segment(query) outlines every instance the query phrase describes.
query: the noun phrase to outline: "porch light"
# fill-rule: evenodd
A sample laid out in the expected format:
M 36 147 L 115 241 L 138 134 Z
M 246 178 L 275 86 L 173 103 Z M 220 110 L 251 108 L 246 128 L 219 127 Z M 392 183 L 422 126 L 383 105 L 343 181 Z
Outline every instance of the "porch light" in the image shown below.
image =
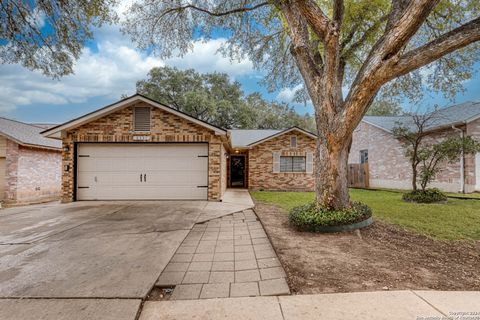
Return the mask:
M 68 152 L 69 151 L 69 147 L 67 144 L 63 149 L 63 151 Z

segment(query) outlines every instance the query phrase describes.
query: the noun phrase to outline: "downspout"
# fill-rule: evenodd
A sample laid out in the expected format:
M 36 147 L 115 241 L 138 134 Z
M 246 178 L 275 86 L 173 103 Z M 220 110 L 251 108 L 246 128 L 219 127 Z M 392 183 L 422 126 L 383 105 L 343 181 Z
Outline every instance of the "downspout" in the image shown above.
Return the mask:
M 462 148 L 460 156 L 460 191 L 461 193 L 465 193 L 464 173 L 464 164 L 465 160 L 464 157 L 464 153 L 463 148 Z M 452 125 L 452 129 L 458 132 L 460 132 L 460 135 L 463 141 L 464 138 L 464 131 L 461 129 L 454 126 L 456 125 Z

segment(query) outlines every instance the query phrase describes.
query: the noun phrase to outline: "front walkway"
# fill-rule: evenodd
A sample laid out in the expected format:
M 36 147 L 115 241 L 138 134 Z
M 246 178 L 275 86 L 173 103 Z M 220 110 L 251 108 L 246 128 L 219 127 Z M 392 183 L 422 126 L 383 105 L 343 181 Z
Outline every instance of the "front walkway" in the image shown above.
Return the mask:
M 289 289 L 285 278 L 285 274 L 261 224 L 252 210 L 248 209 L 234 214 L 211 220 L 202 224 L 196 224 L 182 243 L 158 280 L 156 286 L 161 287 L 175 287 L 170 300 L 178 300 L 257 296 L 289 294 Z
M 186 319 L 233 320 L 255 319 L 268 320 L 280 319 L 289 320 L 315 320 L 320 319 L 337 320 L 402 320 L 406 319 L 419 320 L 429 319 L 434 320 L 452 319 L 463 320 L 480 319 L 480 292 L 399 291 L 371 292 L 306 295 L 271 297 L 233 298 L 179 301 L 146 302 L 141 313 L 140 320 Z

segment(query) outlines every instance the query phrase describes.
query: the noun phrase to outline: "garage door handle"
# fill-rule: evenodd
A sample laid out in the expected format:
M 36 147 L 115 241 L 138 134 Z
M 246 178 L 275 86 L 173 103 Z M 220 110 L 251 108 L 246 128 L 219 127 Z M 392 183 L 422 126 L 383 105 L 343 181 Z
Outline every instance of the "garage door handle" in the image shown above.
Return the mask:
M 146 178 L 146 174 L 144 174 L 144 182 L 147 182 Z
M 142 174 L 140 174 L 140 182 L 142 182 Z

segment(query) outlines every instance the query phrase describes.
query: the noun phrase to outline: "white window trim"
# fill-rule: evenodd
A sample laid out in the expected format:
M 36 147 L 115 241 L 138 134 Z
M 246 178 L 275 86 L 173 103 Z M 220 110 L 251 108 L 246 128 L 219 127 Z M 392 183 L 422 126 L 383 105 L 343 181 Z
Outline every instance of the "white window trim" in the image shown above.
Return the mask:
M 301 174 L 308 173 L 307 170 L 307 157 L 305 156 L 280 156 L 279 169 L 279 173 L 299 173 Z M 282 171 L 281 168 L 281 158 L 300 158 L 304 158 L 304 170 L 302 171 Z M 292 168 L 293 166 L 293 159 L 292 160 Z

